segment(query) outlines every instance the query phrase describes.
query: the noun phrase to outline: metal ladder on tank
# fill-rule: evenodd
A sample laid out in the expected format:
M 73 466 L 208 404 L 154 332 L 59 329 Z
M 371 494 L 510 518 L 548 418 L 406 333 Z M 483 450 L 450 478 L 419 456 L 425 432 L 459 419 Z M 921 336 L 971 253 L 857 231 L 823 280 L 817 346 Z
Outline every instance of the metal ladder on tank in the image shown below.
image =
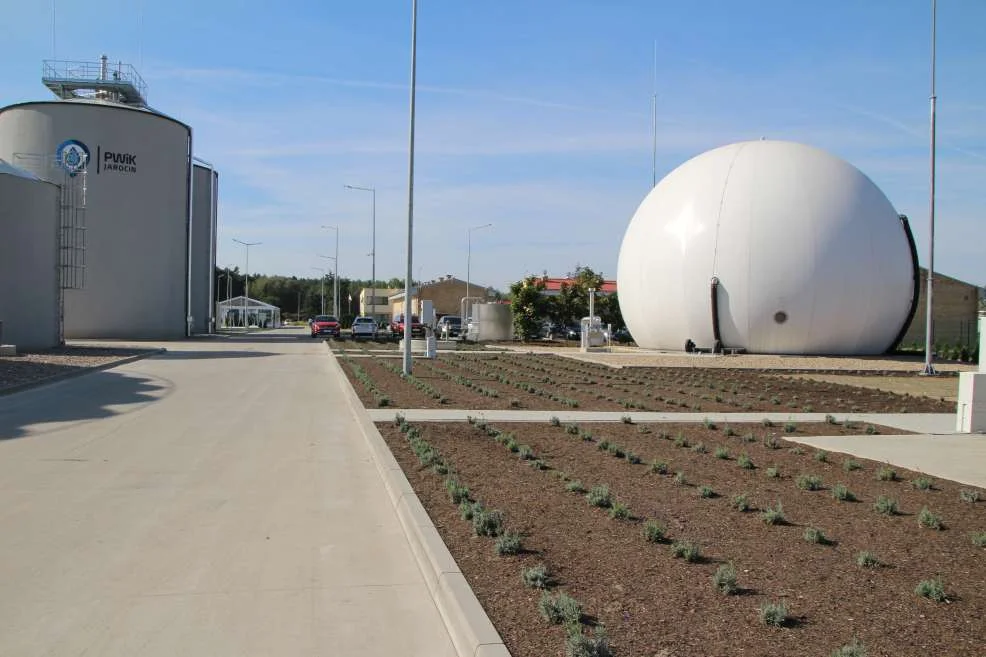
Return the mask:
M 61 167 L 56 158 L 50 155 L 14 153 L 14 166 L 28 171 L 45 181 L 56 184 L 60 188 L 59 207 L 59 226 L 57 234 L 59 292 L 57 296 L 58 332 L 58 343 L 63 346 L 65 341 L 64 320 L 66 290 L 80 290 L 85 288 L 86 274 L 86 248 L 87 244 L 86 219 L 87 172 L 83 170 L 72 175 Z

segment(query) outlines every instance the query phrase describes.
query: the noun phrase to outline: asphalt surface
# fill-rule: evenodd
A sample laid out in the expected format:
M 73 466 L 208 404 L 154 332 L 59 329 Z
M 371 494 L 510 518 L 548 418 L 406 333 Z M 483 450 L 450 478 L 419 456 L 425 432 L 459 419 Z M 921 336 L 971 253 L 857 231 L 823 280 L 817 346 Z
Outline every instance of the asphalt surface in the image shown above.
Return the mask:
M 229 338 L 159 344 L 169 351 L 135 363 L 0 398 L 0 656 L 162 656 L 413 655 L 442 657 L 456 654 L 344 395 L 341 376 L 331 376 L 326 348 L 299 329 Z

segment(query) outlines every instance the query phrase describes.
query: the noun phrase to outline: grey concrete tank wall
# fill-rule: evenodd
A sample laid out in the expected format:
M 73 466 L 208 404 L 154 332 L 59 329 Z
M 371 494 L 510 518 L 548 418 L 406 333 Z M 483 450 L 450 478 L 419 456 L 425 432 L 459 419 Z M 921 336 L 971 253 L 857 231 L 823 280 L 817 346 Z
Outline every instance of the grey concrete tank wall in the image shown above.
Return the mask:
M 199 333 L 211 332 L 210 321 L 214 312 L 212 300 L 213 292 L 211 288 L 215 267 L 215 241 L 217 224 L 218 186 L 218 172 L 197 164 L 193 168 L 194 173 L 193 186 L 192 257 L 191 288 L 193 332 Z
M 15 105 L 0 110 L 0 157 L 16 163 L 16 154 L 55 156 L 60 147 L 73 139 L 90 153 L 86 182 L 87 263 L 85 289 L 65 291 L 65 337 L 70 338 L 179 338 L 186 333 L 188 251 L 187 246 L 191 136 L 190 127 L 153 112 L 101 101 L 54 101 Z M 51 178 L 64 175 L 52 169 Z
M 473 307 L 474 321 L 479 325 L 479 340 L 509 340 L 512 336 L 512 318 L 510 305 L 504 304 L 487 304 L 477 304 Z
M 16 345 L 20 349 L 45 349 L 59 344 L 58 232 L 60 188 L 54 184 L 0 172 L 0 319 L 3 323 L 3 343 Z

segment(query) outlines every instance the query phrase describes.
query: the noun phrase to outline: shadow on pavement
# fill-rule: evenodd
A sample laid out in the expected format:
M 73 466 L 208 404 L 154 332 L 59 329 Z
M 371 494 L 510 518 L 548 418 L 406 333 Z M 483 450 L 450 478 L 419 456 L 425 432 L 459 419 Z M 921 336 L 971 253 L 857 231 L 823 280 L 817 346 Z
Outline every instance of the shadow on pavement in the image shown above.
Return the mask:
M 56 385 L 33 389 L 0 398 L 0 441 L 44 434 L 65 428 L 64 423 L 77 423 L 116 416 L 138 409 L 141 405 L 160 400 L 172 391 L 173 386 L 166 380 L 129 373 L 125 374 L 111 370 L 106 370 L 71 379 Z M 31 426 L 50 423 L 63 423 L 58 425 L 31 430 Z

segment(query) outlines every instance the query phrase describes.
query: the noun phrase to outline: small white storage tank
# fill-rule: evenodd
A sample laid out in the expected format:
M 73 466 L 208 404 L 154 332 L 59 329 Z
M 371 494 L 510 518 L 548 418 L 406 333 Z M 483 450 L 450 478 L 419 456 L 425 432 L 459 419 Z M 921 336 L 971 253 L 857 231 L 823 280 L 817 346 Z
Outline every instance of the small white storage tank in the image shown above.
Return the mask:
M 2 324 L 2 343 L 12 344 L 22 350 L 33 350 L 50 348 L 59 345 L 59 289 L 58 266 L 59 187 L 0 160 L 0 320 Z
M 511 308 L 509 304 L 489 303 L 480 303 L 473 305 L 473 325 L 477 328 L 476 337 L 472 339 L 487 341 L 511 340 L 513 333 Z
M 638 344 L 644 347 L 681 350 L 689 339 L 699 348 L 713 347 L 715 343 L 761 353 L 798 354 L 879 354 L 890 348 L 906 327 L 915 304 L 916 256 L 909 230 L 886 197 L 867 176 L 847 162 L 815 148 L 796 143 L 764 140 L 727 145 L 697 156 L 672 171 L 644 199 L 626 230 L 618 262 L 618 285 L 623 318 Z

